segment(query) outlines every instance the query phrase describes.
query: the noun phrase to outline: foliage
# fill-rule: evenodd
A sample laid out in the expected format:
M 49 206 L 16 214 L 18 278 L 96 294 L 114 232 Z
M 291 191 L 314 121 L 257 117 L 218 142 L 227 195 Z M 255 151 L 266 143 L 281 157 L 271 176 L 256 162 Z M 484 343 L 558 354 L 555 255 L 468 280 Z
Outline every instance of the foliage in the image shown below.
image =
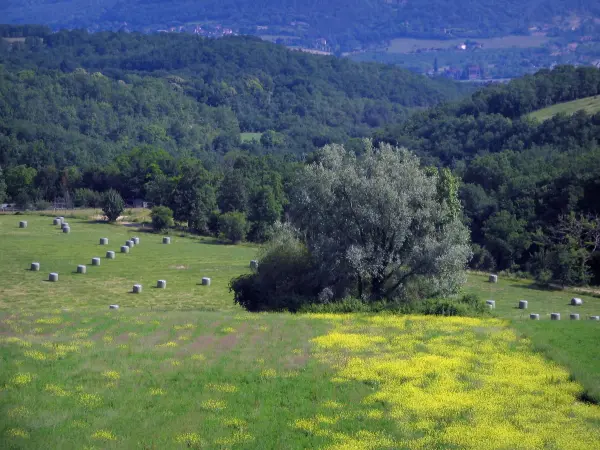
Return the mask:
M 232 211 L 220 215 L 218 219 L 218 224 L 220 236 L 230 241 L 235 244 L 239 243 L 245 239 L 248 231 L 248 224 L 244 213 L 237 211 Z
M 329 274 L 323 281 L 334 290 L 338 298 L 344 291 L 355 292 L 358 296 L 376 300 L 384 298 L 402 297 L 407 284 L 413 279 L 420 278 L 426 279 L 433 295 L 448 295 L 455 292 L 461 282 L 463 270 L 470 257 L 467 231 L 457 214 L 456 189 L 448 189 L 444 177 L 421 169 L 418 159 L 405 150 L 385 145 L 375 148 L 368 146 L 364 154 L 358 157 L 346 151 L 343 146 L 326 146 L 319 154 L 317 161 L 307 166 L 299 177 L 291 200 L 290 211 L 292 220 L 306 236 L 306 244 L 314 260 L 318 262 L 322 275 Z
M 151 212 L 152 224 L 154 231 L 162 231 L 172 226 L 173 224 L 173 211 L 169 208 L 165 206 L 154 206 Z
M 109 189 L 104 195 L 102 209 L 104 213 L 110 222 L 116 221 L 123 211 L 125 206 L 125 204 L 119 192 L 113 189 Z

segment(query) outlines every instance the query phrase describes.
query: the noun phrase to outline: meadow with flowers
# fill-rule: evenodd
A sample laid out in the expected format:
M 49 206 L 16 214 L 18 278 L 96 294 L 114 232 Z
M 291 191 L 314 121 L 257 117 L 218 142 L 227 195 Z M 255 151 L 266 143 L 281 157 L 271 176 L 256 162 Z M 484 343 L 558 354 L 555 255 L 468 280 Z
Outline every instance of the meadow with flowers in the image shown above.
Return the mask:
M 523 283 L 504 280 L 491 288 L 480 275 L 470 275 L 466 290 L 497 299 L 498 312 L 479 318 L 351 314 L 249 314 L 234 305 L 226 285 L 231 277 L 244 272 L 256 249 L 218 245 L 212 241 L 173 236 L 171 246 L 161 246 L 159 236 L 140 233 L 141 245 L 83 275 L 70 272 L 98 252 L 98 237 L 106 237 L 120 245 L 132 232 L 125 227 L 73 221 L 71 236 L 58 235 L 46 218 L 30 216 L 27 230 L 14 228 L 15 216 L 0 216 L 0 448 L 5 449 L 171 449 L 432 449 L 595 449 L 600 441 L 600 406 L 581 398 L 600 384 L 594 373 L 600 358 L 595 344 L 600 338 L 600 325 L 590 321 L 530 324 L 515 311 L 514 298 L 530 298 L 530 309 L 545 313 L 554 307 L 569 311 L 564 294 L 534 292 Z M 576 342 L 590 352 L 578 368 L 570 359 L 551 358 L 561 347 L 551 342 L 541 349 L 550 325 L 556 325 L 557 341 Z M 600 306 L 600 300 L 584 295 L 586 312 Z M 61 272 L 59 283 L 46 283 L 44 275 L 53 270 Z M 159 278 L 168 279 L 166 291 L 149 287 Z M 143 294 L 129 294 L 133 282 L 144 282 Z M 42 272 L 26 271 L 31 261 L 41 259 Z M 198 285 L 201 276 L 212 276 L 211 287 Z M 119 303 L 120 310 L 108 310 L 108 303 Z

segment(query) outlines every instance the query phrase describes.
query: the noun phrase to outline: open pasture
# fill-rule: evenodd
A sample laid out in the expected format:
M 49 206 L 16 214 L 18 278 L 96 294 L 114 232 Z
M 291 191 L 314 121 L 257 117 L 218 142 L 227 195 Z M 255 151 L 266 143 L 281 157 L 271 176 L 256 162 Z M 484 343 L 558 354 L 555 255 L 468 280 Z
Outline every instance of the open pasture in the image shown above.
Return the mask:
M 551 118 L 560 113 L 568 115 L 571 115 L 578 111 L 583 110 L 590 114 L 594 114 L 600 111 L 600 96 L 592 96 L 568 102 L 560 103 L 532 112 L 528 116 L 541 122 Z
M 439 48 L 444 50 L 453 49 L 462 44 L 468 39 L 452 39 L 448 40 L 434 39 L 396 38 L 391 40 L 390 44 L 387 48 L 387 53 L 408 53 L 416 51 L 420 49 Z M 550 40 L 545 36 L 536 36 L 532 35 L 524 36 L 518 36 L 508 36 L 493 38 L 483 38 L 471 39 L 477 42 L 483 44 L 483 49 L 525 48 L 540 47 Z
M 68 219 L 71 229 L 69 234 L 62 233 L 59 227 L 53 225 L 52 217 L 0 215 L 0 310 L 10 310 L 88 309 L 94 311 L 108 309 L 108 304 L 118 304 L 123 308 L 134 307 L 170 309 L 230 310 L 235 308 L 227 287 L 231 278 L 248 270 L 250 260 L 254 259 L 256 251 L 253 247 L 220 245 L 209 239 L 192 239 L 171 235 L 171 244 L 165 246 L 160 235 L 137 232 L 135 227 L 90 223 L 84 220 Z M 138 235 L 141 243 L 130 249 L 128 254 L 121 253 L 120 249 L 129 238 Z M 59 273 L 59 281 L 54 283 L 47 282 L 50 271 Z M 144 293 L 137 295 L 131 293 L 134 284 L 142 284 Z M 156 289 L 158 279 L 167 280 L 167 289 Z M 76 274 L 77 265 L 87 265 L 87 274 Z M 40 272 L 34 272 L 29 269 L 32 262 L 40 262 Z M 202 277 L 211 277 L 211 286 L 201 286 Z M 100 267 L 92 266 L 92 257 L 101 257 Z M 106 259 L 106 251 L 115 251 L 115 260 Z M 29 227 L 20 230 L 18 223 L 26 219 Z M 109 239 L 109 245 L 100 245 L 99 240 L 104 237 Z
M 362 314 L 334 315 L 250 314 L 235 306 L 226 288 L 230 278 L 244 272 L 257 253 L 253 247 L 219 245 L 210 240 L 184 238 L 171 235 L 171 244 L 163 245 L 161 236 L 136 232 L 132 228 L 69 219 L 72 233 L 62 234 L 48 217 L 0 215 L 0 449 L 132 449 L 176 448 L 215 449 L 454 449 L 594 449 L 600 437 L 600 407 L 577 399 L 585 398 L 590 389 L 573 379 L 570 361 L 553 362 L 534 350 L 538 337 L 526 339 L 503 318 L 453 318 Z M 531 289 L 506 279 L 491 287 L 483 276 L 470 274 L 466 290 L 497 300 L 497 314 L 528 325 L 511 311 L 512 304 Z M 585 324 L 600 329 L 600 323 L 535 321 L 536 325 L 560 326 L 566 336 Z M 118 249 L 131 236 L 139 236 L 141 244 L 109 261 L 104 258 L 105 251 Z M 60 272 L 58 283 L 44 281 L 49 271 Z M 134 282 L 145 286 L 141 294 L 130 294 Z M 167 279 L 167 289 L 152 288 L 158 279 Z M 28 270 L 33 260 L 41 263 L 40 273 Z M 74 273 L 78 264 L 87 264 L 87 274 Z M 211 286 L 199 286 L 202 276 L 212 277 Z M 101 256 L 101 266 L 91 266 L 92 256 Z M 109 245 L 99 246 L 99 238 L 108 237 Z M 28 221 L 27 229 L 17 228 L 20 220 Z M 560 306 L 558 295 L 549 309 Z M 121 306 L 116 310 L 107 309 L 114 302 Z M 589 298 L 583 307 L 594 308 Z M 531 296 L 530 309 L 538 302 Z

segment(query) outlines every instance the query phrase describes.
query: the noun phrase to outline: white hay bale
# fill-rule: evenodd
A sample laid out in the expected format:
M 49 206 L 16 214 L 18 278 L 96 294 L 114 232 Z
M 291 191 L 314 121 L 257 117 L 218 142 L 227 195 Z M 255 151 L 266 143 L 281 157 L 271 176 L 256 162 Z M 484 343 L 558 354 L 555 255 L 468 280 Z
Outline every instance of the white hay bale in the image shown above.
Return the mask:
M 600 316 L 590 316 L 589 319 L 592 320 L 596 321 L 600 321 Z
M 123 246 L 121 246 L 120 251 L 121 249 L 121 253 L 129 253 L 129 247 L 125 245 Z
M 107 251 L 106 254 L 106 258 L 109 259 L 115 259 L 115 252 L 113 251 Z
M 518 305 L 519 309 L 527 309 L 528 307 L 528 301 L 524 300 L 520 300 Z
M 109 241 L 108 238 L 100 238 L 99 244 L 102 245 L 108 245 Z
M 580 315 L 577 313 L 571 313 L 570 315 L 570 319 L 573 320 L 580 320 Z
M 27 221 L 20 221 L 19 223 L 19 227 L 22 228 L 27 228 Z
M 489 277 L 489 282 L 492 283 L 497 283 L 498 281 L 498 276 L 493 274 L 490 274 Z
M 63 233 L 70 233 L 70 227 L 66 226 L 68 227 L 63 227 L 62 230 Z
M 39 271 L 40 269 L 40 263 L 38 262 L 32 262 L 31 265 L 30 270 L 33 271 Z
M 530 319 L 533 320 L 540 320 L 540 315 L 538 314 L 530 314 Z
M 58 280 L 58 273 L 50 273 L 49 276 L 49 281 L 52 282 L 57 282 Z
M 256 260 L 251 260 L 250 263 L 250 269 L 254 270 L 254 271 L 258 270 L 258 261 Z
M 164 289 L 166 288 L 166 280 L 158 280 L 157 283 L 157 288 Z
M 77 273 L 81 274 L 85 274 L 87 271 L 87 267 L 84 265 L 78 265 L 77 268 Z
M 133 240 L 133 241 L 135 245 L 139 245 L 140 241 L 139 237 L 134 237 L 130 239 Z
M 61 223 L 64 222 L 65 219 L 64 216 L 60 216 L 58 217 L 61 221 Z
M 125 243 L 128 247 L 133 248 L 135 246 L 134 242 L 131 240 L 129 240 Z
M 164 244 L 170 244 L 171 240 L 170 242 L 170 237 L 163 237 L 162 242 Z
M 142 285 L 140 284 L 135 284 L 133 287 L 133 293 L 138 293 L 138 294 L 142 292 Z
M 99 266 L 101 262 L 101 259 L 98 257 L 93 257 L 92 260 L 92 265 L 95 266 Z
M 201 283 L 202 285 L 206 286 L 210 286 L 211 282 L 211 279 L 207 277 L 203 277 Z
M 580 298 L 572 298 L 571 301 L 571 305 L 575 306 L 579 306 L 583 305 L 583 300 Z
M 62 228 L 69 227 L 69 226 L 68 222 L 62 222 L 61 226 Z
M 119 309 L 119 305 L 115 304 L 111 304 L 113 305 L 109 305 L 109 309 Z
M 486 300 L 486 304 L 489 305 L 490 309 L 495 309 L 495 301 L 493 300 Z
M 560 320 L 560 313 L 551 313 L 551 320 Z
M 53 219 L 53 225 L 62 225 L 62 220 L 58 217 L 57 217 Z

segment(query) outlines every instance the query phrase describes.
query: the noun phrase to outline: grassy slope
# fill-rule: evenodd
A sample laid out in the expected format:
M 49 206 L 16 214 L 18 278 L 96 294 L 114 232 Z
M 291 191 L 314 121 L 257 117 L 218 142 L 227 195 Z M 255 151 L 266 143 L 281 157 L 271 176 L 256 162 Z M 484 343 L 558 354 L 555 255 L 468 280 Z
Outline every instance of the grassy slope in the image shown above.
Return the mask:
M 469 274 L 469 280 L 465 291 L 474 293 L 485 299 L 492 299 L 496 301 L 496 316 L 511 319 L 512 325 L 531 341 L 534 347 L 548 357 L 569 368 L 571 373 L 586 389 L 585 395 L 600 403 L 600 343 L 600 322 L 587 320 L 590 315 L 600 315 L 600 298 L 557 290 L 537 290 L 530 281 L 505 279 L 500 279 L 497 284 L 488 283 L 485 275 Z M 584 305 L 577 307 L 570 305 L 570 299 L 575 296 L 583 299 Z M 548 320 L 551 312 L 560 312 L 562 321 L 558 322 Z M 518 310 L 518 300 L 528 300 L 528 310 Z M 541 321 L 534 321 L 529 319 L 529 313 L 539 313 Z M 571 312 L 580 314 L 581 321 L 570 320 L 569 316 Z
M 592 448 L 600 429 L 600 409 L 573 401 L 583 388 L 569 381 L 568 372 L 532 353 L 528 344 L 498 320 L 349 315 L 341 316 L 270 314 L 249 314 L 234 306 L 226 287 L 229 278 L 247 270 L 248 261 L 256 254 L 254 248 L 214 245 L 210 242 L 176 237 L 170 246 L 160 244 L 160 236 L 138 233 L 142 245 L 110 262 L 103 259 L 100 267 L 89 267 L 86 276 L 71 273 L 77 265 L 120 245 L 132 233 L 130 229 L 69 219 L 73 232 L 68 236 L 58 232 L 48 217 L 0 216 L 0 418 L 0 448 L 207 448 L 211 449 L 378 448 L 540 448 L 548 442 L 556 448 Z M 468 289 L 495 294 L 500 314 L 508 314 L 512 302 L 530 291 L 505 280 L 492 287 L 481 276 L 471 276 Z M 584 322 L 545 322 L 537 322 L 576 331 Z M 50 270 L 58 270 L 62 279 L 56 284 L 43 281 Z M 133 282 L 145 283 L 142 295 L 128 294 Z M 157 278 L 167 278 L 167 290 L 151 289 Z M 41 273 L 26 271 L 33 259 L 42 262 Z M 214 279 L 211 288 L 196 285 L 201 275 Z M 97 245 L 98 238 L 107 236 L 112 244 L 105 248 Z M 19 219 L 29 221 L 28 229 L 17 229 Z M 120 311 L 108 311 L 108 303 L 120 303 Z
M 532 112 L 527 116 L 542 121 L 546 120 L 560 113 L 570 115 L 580 110 L 584 110 L 587 112 L 592 114 L 600 111 L 600 96 L 594 96 L 563 103 L 556 104 L 546 108 Z

